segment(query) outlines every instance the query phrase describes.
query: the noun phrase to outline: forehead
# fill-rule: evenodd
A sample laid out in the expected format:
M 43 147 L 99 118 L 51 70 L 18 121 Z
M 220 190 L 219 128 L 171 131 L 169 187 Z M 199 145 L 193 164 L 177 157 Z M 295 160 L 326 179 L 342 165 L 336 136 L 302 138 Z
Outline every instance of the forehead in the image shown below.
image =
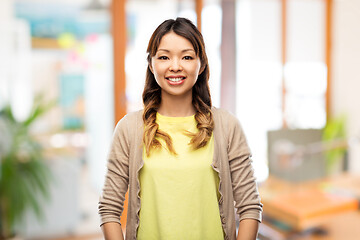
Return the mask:
M 160 43 L 158 47 L 158 51 L 164 50 L 173 51 L 179 50 L 182 51 L 186 49 L 186 50 L 190 50 L 190 49 L 194 51 L 194 48 L 191 42 L 187 39 L 173 32 L 171 32 L 166 34 L 161 38 Z

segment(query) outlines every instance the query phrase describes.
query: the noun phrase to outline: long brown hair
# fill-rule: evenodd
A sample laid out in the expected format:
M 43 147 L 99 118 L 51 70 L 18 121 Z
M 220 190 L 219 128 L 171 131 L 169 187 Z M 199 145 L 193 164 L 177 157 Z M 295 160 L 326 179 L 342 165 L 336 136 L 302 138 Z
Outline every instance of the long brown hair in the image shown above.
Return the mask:
M 149 156 L 151 148 L 156 148 L 161 147 L 161 143 L 154 137 L 159 137 L 164 139 L 168 148 L 171 153 L 176 154 L 172 144 L 171 138 L 167 133 L 160 130 L 156 120 L 156 114 L 161 102 L 161 88 L 157 83 L 153 74 L 150 69 L 152 57 L 156 55 L 160 42 L 163 36 L 171 31 L 185 38 L 191 42 L 197 55 L 200 59 L 201 63 L 200 73 L 195 84 L 192 89 L 192 103 L 195 109 L 195 119 L 197 122 L 198 133 L 188 133 L 192 138 L 190 143 L 194 149 L 198 149 L 206 145 L 212 134 L 214 124 L 211 109 L 212 104 L 208 82 L 209 78 L 209 69 L 207 57 L 205 50 L 205 45 L 202 35 L 190 20 L 183 18 L 177 18 L 176 20 L 170 19 L 165 21 L 157 27 L 150 39 L 147 50 L 148 55 L 147 57 L 148 65 L 144 90 L 142 95 L 144 107 L 143 117 L 144 125 L 143 141 L 146 151 L 147 156 Z

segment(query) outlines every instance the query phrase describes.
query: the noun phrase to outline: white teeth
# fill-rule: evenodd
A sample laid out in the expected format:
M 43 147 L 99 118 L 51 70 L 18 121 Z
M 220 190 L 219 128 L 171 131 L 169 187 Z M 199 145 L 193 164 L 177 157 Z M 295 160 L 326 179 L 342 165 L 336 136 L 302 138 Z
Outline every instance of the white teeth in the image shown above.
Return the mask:
M 182 80 L 184 78 L 181 77 L 179 78 L 169 78 L 167 79 L 173 82 L 178 82 Z

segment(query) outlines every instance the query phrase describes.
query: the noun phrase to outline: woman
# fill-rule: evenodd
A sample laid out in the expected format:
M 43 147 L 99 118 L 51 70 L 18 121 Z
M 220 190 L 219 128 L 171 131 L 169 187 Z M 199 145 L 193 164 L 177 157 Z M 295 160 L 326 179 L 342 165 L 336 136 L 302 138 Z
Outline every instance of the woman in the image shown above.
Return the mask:
M 108 161 L 108 170 L 102 196 L 99 203 L 99 213 L 101 217 L 101 226 L 106 240 L 124 239 L 119 221 L 126 193 L 129 187 L 129 196 L 126 232 L 126 239 L 236 239 L 234 203 L 240 222 L 237 239 L 255 239 L 261 217 L 262 206 L 257 189 L 250 158 L 250 151 L 240 125 L 234 116 L 223 110 L 212 107 L 208 83 L 209 75 L 209 68 L 202 35 L 189 20 L 180 17 L 175 20 L 166 20 L 154 32 L 148 44 L 148 65 L 143 96 L 144 110 L 128 114 L 117 124 Z

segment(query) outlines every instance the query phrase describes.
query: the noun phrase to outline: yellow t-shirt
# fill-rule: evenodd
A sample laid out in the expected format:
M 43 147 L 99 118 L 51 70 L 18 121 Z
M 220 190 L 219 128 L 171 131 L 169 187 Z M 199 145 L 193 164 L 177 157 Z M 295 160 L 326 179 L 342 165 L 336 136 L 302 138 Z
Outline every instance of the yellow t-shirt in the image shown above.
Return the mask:
M 211 166 L 214 149 L 214 142 L 212 137 L 206 146 L 197 150 L 193 150 L 189 144 L 191 137 L 184 135 L 185 130 L 195 133 L 199 130 L 195 127 L 197 123 L 194 116 L 184 117 L 169 117 L 163 116 L 158 113 L 156 121 L 159 125 L 159 129 L 165 132 L 171 136 L 173 145 L 177 155 L 171 154 L 166 148 L 165 142 L 160 138 L 159 139 L 163 147 L 157 150 L 152 150 L 149 157 L 146 156 L 145 148 L 143 155 L 144 165 L 140 172 L 140 190 L 141 206 L 139 215 L 140 219 L 137 237 L 140 240 L 197 240 L 202 239 L 213 240 L 224 239 L 218 204 L 219 194 L 218 192 L 219 180 L 218 176 Z

